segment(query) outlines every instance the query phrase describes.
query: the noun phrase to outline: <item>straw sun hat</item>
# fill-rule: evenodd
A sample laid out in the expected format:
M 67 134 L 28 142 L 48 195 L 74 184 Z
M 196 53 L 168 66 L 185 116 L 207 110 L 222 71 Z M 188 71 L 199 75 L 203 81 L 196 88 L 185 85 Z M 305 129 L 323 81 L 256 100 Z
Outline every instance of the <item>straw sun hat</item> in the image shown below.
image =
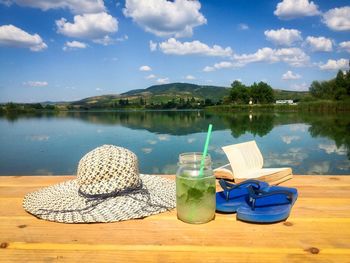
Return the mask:
M 175 185 L 174 181 L 156 176 L 139 174 L 137 157 L 134 153 L 124 148 L 111 145 L 103 145 L 86 154 L 79 162 L 77 174 L 77 179 L 66 181 L 62 183 L 47 187 L 26 195 L 23 202 L 23 206 L 26 211 L 40 218 L 47 220 L 65 223 L 78 223 L 111 222 L 137 218 L 141 218 L 169 210 L 175 208 Z

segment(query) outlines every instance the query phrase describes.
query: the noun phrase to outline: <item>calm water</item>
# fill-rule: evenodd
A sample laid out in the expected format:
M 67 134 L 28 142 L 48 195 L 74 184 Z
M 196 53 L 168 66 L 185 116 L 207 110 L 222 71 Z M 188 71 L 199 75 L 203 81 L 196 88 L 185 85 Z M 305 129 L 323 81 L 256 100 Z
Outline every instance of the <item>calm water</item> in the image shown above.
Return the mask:
M 221 148 L 222 146 L 255 139 L 263 154 L 265 167 L 273 167 L 288 166 L 292 167 L 295 174 L 350 174 L 350 117 L 345 114 L 330 115 L 320 114 L 307 115 L 303 114 L 270 114 L 242 113 L 227 115 L 213 115 L 200 111 L 174 112 L 113 112 L 89 113 L 83 112 L 18 116 L 0 117 L 0 175 L 61 174 L 75 174 L 78 162 L 85 153 L 103 144 L 112 144 L 125 147 L 136 153 L 139 158 L 141 173 L 175 173 L 178 156 L 181 152 L 202 151 L 208 125 L 212 123 L 214 128 L 209 152 L 212 157 L 214 167 L 226 164 L 227 160 Z

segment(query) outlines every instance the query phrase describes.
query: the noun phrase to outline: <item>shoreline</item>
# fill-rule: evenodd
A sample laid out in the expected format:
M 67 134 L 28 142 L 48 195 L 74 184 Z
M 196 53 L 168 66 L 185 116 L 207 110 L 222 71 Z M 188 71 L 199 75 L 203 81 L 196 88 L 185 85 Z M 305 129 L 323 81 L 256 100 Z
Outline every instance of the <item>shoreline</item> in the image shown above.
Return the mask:
M 64 112 L 179 112 L 204 111 L 212 113 L 243 112 L 248 112 L 252 111 L 261 112 L 331 112 L 350 112 L 350 101 L 347 100 L 341 101 L 319 100 L 321 101 L 301 102 L 297 104 L 255 104 L 251 105 L 243 104 L 226 104 L 206 106 L 195 108 L 167 108 L 169 109 L 159 108 L 136 107 L 104 108 L 100 108 L 92 106 L 89 108 L 78 108 L 74 109 L 64 108 L 65 106 L 57 105 L 59 106 L 49 105 L 53 108 L 35 108 L 30 104 L 15 104 L 10 107 L 5 104 L 0 104 L 0 116 L 19 114 L 55 113 Z

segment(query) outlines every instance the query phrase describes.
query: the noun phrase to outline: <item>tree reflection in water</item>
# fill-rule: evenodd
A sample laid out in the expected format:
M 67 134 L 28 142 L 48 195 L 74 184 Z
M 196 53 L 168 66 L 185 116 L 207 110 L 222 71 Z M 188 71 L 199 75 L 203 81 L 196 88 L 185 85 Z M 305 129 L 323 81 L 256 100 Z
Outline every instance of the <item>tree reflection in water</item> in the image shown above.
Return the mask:
M 147 130 L 152 133 L 174 135 L 187 135 L 206 131 L 209 123 L 213 124 L 214 131 L 221 130 L 230 129 L 233 137 L 238 138 L 247 133 L 257 136 L 263 137 L 269 133 L 278 125 L 282 125 L 298 123 L 310 124 L 309 132 L 312 137 L 326 137 L 334 141 L 337 147 L 345 147 L 347 152 L 348 157 L 350 160 L 350 118 L 349 114 L 343 113 L 334 114 L 304 113 L 284 113 L 262 112 L 244 112 L 225 114 L 218 114 L 208 113 L 204 111 L 142 111 L 98 112 L 48 112 L 28 114 L 0 116 L 0 120 L 4 118 L 11 122 L 15 122 L 19 119 L 26 118 L 70 118 L 92 123 L 107 125 L 119 125 L 137 130 L 138 129 Z

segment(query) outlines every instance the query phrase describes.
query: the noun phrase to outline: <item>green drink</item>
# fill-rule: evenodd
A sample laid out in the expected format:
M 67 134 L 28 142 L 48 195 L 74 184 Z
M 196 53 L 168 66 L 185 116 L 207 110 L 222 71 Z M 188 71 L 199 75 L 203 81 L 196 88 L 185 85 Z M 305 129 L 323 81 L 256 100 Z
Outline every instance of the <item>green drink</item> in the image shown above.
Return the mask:
M 205 164 L 202 176 L 199 176 L 199 172 L 201 156 L 201 153 L 186 153 L 180 155 L 179 168 L 176 178 L 176 186 L 177 218 L 185 222 L 195 224 L 205 223 L 211 221 L 215 216 L 216 201 L 215 197 L 216 187 L 216 181 L 211 168 L 210 156 L 205 157 Z

